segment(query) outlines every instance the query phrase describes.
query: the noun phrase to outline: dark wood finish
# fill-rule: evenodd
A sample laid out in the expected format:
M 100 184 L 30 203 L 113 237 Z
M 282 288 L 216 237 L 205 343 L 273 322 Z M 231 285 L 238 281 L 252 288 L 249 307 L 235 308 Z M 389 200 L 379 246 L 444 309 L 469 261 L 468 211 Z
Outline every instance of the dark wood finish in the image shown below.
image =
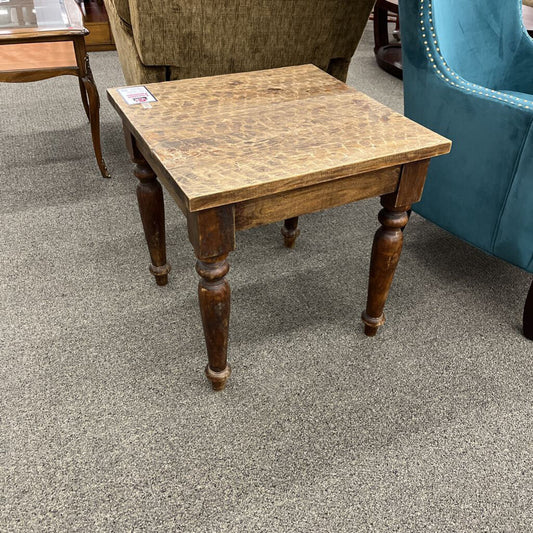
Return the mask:
M 83 82 L 81 78 L 78 78 L 81 97 L 84 109 L 87 117 L 90 122 L 91 119 L 89 105 L 88 101 L 87 92 L 85 88 L 85 84 Z
M 235 227 L 234 206 L 225 206 L 220 208 L 188 213 L 187 217 L 188 225 L 188 236 L 197 257 L 208 258 L 217 257 L 228 253 L 234 250 L 235 246 Z
M 397 21 L 399 12 L 398 5 L 398 0 L 377 0 L 374 10 L 373 22 L 375 47 L 374 51 L 378 65 L 383 69 L 399 79 L 403 78 L 402 64 L 401 43 L 391 43 L 389 37 L 389 30 L 388 25 L 389 17 L 389 13 L 393 13 Z
M 285 219 L 284 224 L 281 229 L 282 234 L 284 239 L 284 246 L 288 248 L 294 248 L 296 240 L 300 233 L 300 231 L 297 226 L 298 226 L 298 217 L 293 217 L 291 218 Z
M 188 220 L 189 238 L 198 259 L 196 269 L 201 278 L 198 287 L 198 293 L 200 309 L 208 357 L 208 364 L 205 370 L 206 376 L 211 382 L 214 390 L 223 390 L 232 371 L 227 363 L 227 352 L 230 309 L 230 286 L 225 277 L 230 268 L 226 259 L 229 252 L 235 248 L 235 230 L 233 208 L 227 207 L 189 213 Z
M 168 283 L 168 277 L 171 267 L 166 258 L 166 247 L 164 201 L 161 185 L 157 180 L 156 176 L 133 143 L 133 160 L 136 164 L 134 174 L 139 180 L 137 187 L 137 196 L 140 213 L 146 240 L 149 250 L 151 261 L 149 268 L 150 272 L 154 275 L 157 285 L 163 286 Z
M 229 269 L 229 265 L 224 255 L 213 259 L 211 261 L 198 259 L 196 269 L 201 278 L 198 287 L 198 295 L 201 315 L 209 361 L 205 370 L 207 378 L 211 381 L 213 389 L 217 391 L 224 389 L 232 370 L 227 363 L 227 353 L 230 307 L 230 287 L 225 277 Z
M 410 206 L 395 207 L 395 195 L 384 195 L 380 201 L 384 208 L 380 212 L 378 218 L 381 224 L 381 228 L 375 234 L 371 257 L 367 302 L 366 309 L 363 313 L 362 318 L 364 325 L 364 331 L 367 336 L 374 336 L 381 325 L 385 323 L 384 307 L 400 256 L 403 244 L 403 230 L 409 219 L 407 212 Z
M 417 202 L 421 199 L 430 159 L 426 159 L 417 162 L 405 165 L 402 167 L 399 185 L 395 198 L 395 207 L 408 205 Z
M 135 164 L 134 175 L 138 178 L 137 195 L 139 209 L 151 260 L 149 270 L 154 275 L 157 285 L 163 286 L 168 283 L 168 274 L 171 268 L 167 261 L 166 256 L 165 224 L 164 203 L 162 188 L 155 174 L 136 146 L 135 140 L 126 132 L 126 143 L 132 160 Z
M 96 0 L 85 0 L 83 3 L 83 16 L 84 26 L 90 31 L 86 39 L 86 45 L 89 52 L 114 50 L 116 48 L 110 26 L 108 17 L 104 3 Z
M 85 37 L 88 32 L 83 26 L 80 10 L 74 0 L 65 0 L 63 4 L 51 2 L 42 9 L 53 9 L 60 4 L 68 20 L 68 24 L 63 21 L 55 28 L 35 25 L 11 28 L 0 34 L 0 44 L 5 52 L 0 60 L 0 82 L 29 82 L 42 80 L 61 75 L 73 75 L 78 77 L 83 106 L 90 122 L 93 147 L 98 166 L 103 177 L 110 177 L 102 155 L 100 135 L 99 109 L 100 103 L 98 93 L 91 70 L 85 44 Z M 19 0 L 13 3 L 23 5 L 23 0 Z
M 526 338 L 533 340 L 533 283 L 532 281 L 526 300 L 524 308 L 523 317 L 523 333 Z
M 381 226 L 375 234 L 371 257 L 367 302 L 366 308 L 362 315 L 365 334 L 369 336 L 375 336 L 379 327 L 385 323 L 384 307 L 393 279 L 400 256 L 403 244 L 403 231 L 410 218 L 411 204 L 420 200 L 422 193 L 429 160 L 423 160 L 403 166 L 397 190 L 393 193 L 381 196 L 381 203 L 383 207 L 378 216 Z
M 137 164 L 136 176 L 144 182 L 156 183 L 153 168 L 187 218 L 189 238 L 197 258 L 196 268 L 200 278 L 198 293 L 208 357 L 207 376 L 216 390 L 223 389 L 230 374 L 227 356 L 230 303 L 230 289 L 225 277 L 229 269 L 227 258 L 235 246 L 235 231 L 284 219 L 283 233 L 286 245 L 293 246 L 298 233 L 298 216 L 374 196 L 382 196 L 381 228 L 376 235 L 371 262 L 368 305 L 364 315 L 366 334 L 374 334 L 383 319 L 383 309 L 401 249 L 403 228 L 408 220 L 407 210 L 421 195 L 429 158 L 450 151 L 449 141 L 412 122 L 332 78 L 315 67 L 299 66 L 266 71 L 147 85 L 157 99 L 149 108 L 126 104 L 115 88 L 108 91 L 110 101 L 123 119 L 127 142 Z M 153 221 L 163 208 L 162 201 L 138 199 L 143 220 Z M 157 250 L 164 249 L 164 240 L 157 243 Z M 144 229 L 148 239 L 155 232 Z
M 103 177 L 110 178 L 103 156 L 101 147 L 100 130 L 100 119 L 99 115 L 100 101 L 98 92 L 90 66 L 89 59 L 86 50 L 84 36 L 76 36 L 74 39 L 74 45 L 78 69 L 78 77 L 84 87 L 88 100 L 83 98 L 83 91 L 82 94 L 82 100 L 84 107 L 87 113 L 87 104 L 89 112 L 88 114 L 91 128 L 91 133 L 94 151 L 98 166 Z

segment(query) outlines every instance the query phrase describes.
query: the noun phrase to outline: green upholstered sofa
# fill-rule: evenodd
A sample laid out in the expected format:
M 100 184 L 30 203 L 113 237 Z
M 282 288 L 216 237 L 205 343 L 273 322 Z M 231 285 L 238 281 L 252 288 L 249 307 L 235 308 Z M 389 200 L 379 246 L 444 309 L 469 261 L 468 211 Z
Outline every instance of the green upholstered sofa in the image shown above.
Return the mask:
M 248 71 L 299 64 L 312 63 L 345 81 L 349 63 L 359 41 L 375 0 L 151 0 L 104 0 L 125 78 L 128 84 L 136 84 Z

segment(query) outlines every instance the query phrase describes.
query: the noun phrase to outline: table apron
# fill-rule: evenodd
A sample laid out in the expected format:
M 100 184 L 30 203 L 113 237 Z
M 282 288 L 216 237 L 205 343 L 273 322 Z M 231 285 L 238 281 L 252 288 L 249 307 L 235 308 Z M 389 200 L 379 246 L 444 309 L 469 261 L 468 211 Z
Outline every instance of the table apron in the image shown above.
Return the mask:
M 68 75 L 79 76 L 79 69 L 76 65 L 72 67 L 41 69 L 18 70 L 10 71 L 0 71 L 0 82 L 17 83 L 37 81 L 64 75 Z
M 347 177 L 254 199 L 248 200 L 235 204 L 235 230 L 242 230 L 342 205 L 363 199 L 392 193 L 397 190 L 401 172 L 401 165 Z

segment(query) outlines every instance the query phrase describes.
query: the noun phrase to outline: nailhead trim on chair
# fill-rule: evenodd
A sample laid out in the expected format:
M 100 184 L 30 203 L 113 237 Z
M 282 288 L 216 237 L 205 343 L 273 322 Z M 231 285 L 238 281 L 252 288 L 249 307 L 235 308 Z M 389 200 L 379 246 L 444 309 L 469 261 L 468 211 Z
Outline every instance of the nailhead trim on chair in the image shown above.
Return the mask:
M 433 25 L 432 5 L 431 1 L 425 0 L 420 0 L 420 19 L 421 29 L 427 56 L 439 76 L 453 86 L 461 88 L 467 91 L 491 98 L 503 101 L 512 105 L 528 109 L 533 109 L 533 106 L 530 101 L 487 88 L 473 83 L 468 82 L 461 77 L 449 67 L 441 54 L 436 34 Z M 427 36 L 430 32 L 429 42 Z

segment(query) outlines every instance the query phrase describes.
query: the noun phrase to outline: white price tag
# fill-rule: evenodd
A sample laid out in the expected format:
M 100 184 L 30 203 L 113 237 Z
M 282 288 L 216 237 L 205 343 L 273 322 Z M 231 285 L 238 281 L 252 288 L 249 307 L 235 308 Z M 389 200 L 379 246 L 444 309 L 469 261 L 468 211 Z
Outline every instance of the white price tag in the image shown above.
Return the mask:
M 133 87 L 129 87 L 119 88 L 118 91 L 128 105 L 141 104 L 158 101 L 145 86 L 135 86 Z

